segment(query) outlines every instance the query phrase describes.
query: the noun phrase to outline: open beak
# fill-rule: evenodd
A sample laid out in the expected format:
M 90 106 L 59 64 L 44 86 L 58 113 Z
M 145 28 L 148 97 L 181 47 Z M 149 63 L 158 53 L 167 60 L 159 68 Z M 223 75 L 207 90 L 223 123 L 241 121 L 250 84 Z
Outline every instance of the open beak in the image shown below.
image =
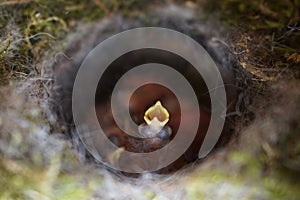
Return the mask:
M 151 130 L 155 132 L 159 132 L 166 124 L 169 120 L 169 113 L 166 108 L 163 107 L 160 101 L 157 101 L 155 105 L 151 106 L 145 113 L 144 115 L 144 119 Z

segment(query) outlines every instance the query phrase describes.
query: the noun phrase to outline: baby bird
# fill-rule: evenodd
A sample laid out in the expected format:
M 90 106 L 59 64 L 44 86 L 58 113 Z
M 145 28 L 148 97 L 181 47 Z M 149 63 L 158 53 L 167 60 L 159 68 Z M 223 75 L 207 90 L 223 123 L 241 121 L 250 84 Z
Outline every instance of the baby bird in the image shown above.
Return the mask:
M 144 115 L 144 119 L 146 123 L 141 124 L 138 128 L 139 133 L 144 137 L 149 138 L 157 137 L 161 139 L 165 139 L 169 138 L 172 132 L 171 128 L 168 126 L 164 126 L 168 123 L 169 119 L 169 113 L 166 108 L 163 107 L 160 101 L 157 101 L 155 105 L 151 106 L 145 113 Z

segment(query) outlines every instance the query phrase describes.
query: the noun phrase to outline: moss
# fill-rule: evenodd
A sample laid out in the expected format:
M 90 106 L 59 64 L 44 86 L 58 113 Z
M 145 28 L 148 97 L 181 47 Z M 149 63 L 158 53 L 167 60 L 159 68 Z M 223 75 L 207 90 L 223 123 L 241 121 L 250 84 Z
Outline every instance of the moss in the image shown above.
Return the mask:
M 65 1 L 61 0 L 51 1 L 37 0 L 27 1 L 5 1 L 0 4 L 0 31 L 1 35 L 0 42 L 1 46 L 0 53 L 0 84 L 5 85 L 14 80 L 25 79 L 34 72 L 36 77 L 41 73 L 41 69 L 34 67 L 47 52 L 58 52 L 63 51 L 60 45 L 63 39 L 72 29 L 78 21 L 88 22 L 98 20 L 106 16 L 120 11 L 126 13 L 134 12 L 147 6 L 147 1 L 129 0 L 131 1 L 112 1 L 86 0 L 82 1 L 76 0 L 69 0 Z
M 261 165 L 259 162 L 259 158 L 257 158 L 247 154 L 239 152 L 233 152 L 229 154 L 229 158 L 232 164 L 240 165 L 241 170 L 241 174 L 242 172 L 244 176 L 248 176 L 254 178 L 260 177 L 261 175 L 260 169 Z
M 251 74 L 263 81 L 272 81 L 284 78 L 283 73 L 287 73 L 289 77 L 300 78 L 299 59 L 300 49 L 298 45 L 299 41 L 299 26 L 297 23 L 299 19 L 300 2 L 297 0 L 292 1 L 288 0 L 279 1 L 269 0 L 260 0 L 248 1 L 232 0 L 214 1 L 208 1 L 204 5 L 209 12 L 218 12 L 222 20 L 235 30 L 233 35 L 234 39 L 231 40 L 236 51 L 235 52 L 239 60 L 241 65 L 245 67 Z M 237 35 L 236 30 L 240 30 Z M 287 68 L 292 71 L 287 72 Z M 259 58 L 260 60 L 254 59 Z
M 65 200 L 78 199 L 83 199 L 92 198 L 93 193 L 97 187 L 101 186 L 101 181 L 93 179 L 94 178 L 89 177 L 89 179 L 85 178 L 86 179 L 82 180 L 82 177 L 74 175 L 68 174 L 63 174 L 65 175 L 60 175 L 56 185 L 55 186 L 52 195 L 53 199 L 61 199 Z
M 217 169 L 201 170 L 198 173 L 188 180 L 186 190 L 190 199 L 264 199 L 296 199 L 299 197 L 300 193 L 298 189 L 300 185 L 299 183 L 292 182 L 286 177 L 273 176 L 281 173 L 277 171 L 272 174 L 264 174 L 264 164 L 248 154 L 239 152 L 234 152 L 230 154 L 229 163 L 224 163 L 223 167 L 219 166 Z
M 91 197 L 95 188 L 101 186 L 101 179 L 94 179 L 89 173 L 88 177 L 77 176 L 71 173 L 61 173 L 59 169 L 59 160 L 54 159 L 47 169 L 36 168 L 34 165 L 27 165 L 21 162 L 1 158 L 0 172 L 1 176 L 0 185 L 1 185 L 0 194 L 0 199 L 63 199 L 67 200 L 76 199 L 86 199 Z
M 241 133 L 238 144 L 225 150 L 226 153 L 218 153 L 204 163 L 204 166 L 200 166 L 196 172 L 188 179 L 186 186 L 186 190 L 191 199 L 274 199 L 278 200 L 283 199 L 295 200 L 299 198 L 300 194 L 299 189 L 300 185 L 299 160 L 299 105 L 299 90 L 295 88 L 299 85 L 299 81 L 292 82 L 288 84 L 282 82 L 272 87 L 273 91 L 269 97 L 271 99 L 276 99 L 276 103 L 272 102 L 272 107 L 257 110 L 257 119 Z
M 279 179 L 275 179 L 271 177 L 268 177 L 263 180 L 263 185 L 265 188 L 269 193 L 269 199 L 274 199 L 279 200 L 283 199 L 296 200 L 298 199 L 300 194 L 299 189 L 298 189 L 300 185 L 283 181 Z
M 261 29 L 264 30 L 268 30 L 272 29 L 275 30 L 279 28 L 283 28 L 290 19 L 296 20 L 299 15 L 297 8 L 299 8 L 299 4 L 298 0 L 294 1 L 286 0 L 279 1 L 273 0 L 257 0 L 251 1 L 229 0 L 221 1 L 223 2 L 213 0 L 208 2 L 206 6 L 210 11 L 216 11 L 214 10 L 222 11 L 221 15 L 222 19 L 234 26 L 243 26 L 249 29 L 257 30 Z
M 187 188 L 188 195 L 189 199 L 249 199 L 254 199 L 256 198 L 265 199 L 266 194 L 258 184 L 251 182 L 251 179 L 245 179 L 245 177 L 234 176 L 230 176 L 226 173 L 222 172 L 207 170 L 209 171 L 204 171 L 200 173 L 195 177 L 194 177 L 192 181 L 188 183 Z
M 145 190 L 144 193 L 145 196 L 152 200 L 158 199 L 157 198 L 157 197 L 155 193 L 153 191 L 149 190 Z
M 90 198 L 94 191 L 96 186 L 101 188 L 102 176 L 95 171 L 91 171 L 83 177 L 82 174 L 86 174 L 86 168 L 82 167 L 72 148 L 68 146 L 66 141 L 59 139 L 54 135 L 48 134 L 49 130 L 49 125 L 46 119 L 44 118 L 40 108 L 36 106 L 36 102 L 30 102 L 23 100 L 27 98 L 10 89 L 10 88 L 0 90 L 2 100 L 0 103 L 0 161 L 0 199 L 85 199 Z

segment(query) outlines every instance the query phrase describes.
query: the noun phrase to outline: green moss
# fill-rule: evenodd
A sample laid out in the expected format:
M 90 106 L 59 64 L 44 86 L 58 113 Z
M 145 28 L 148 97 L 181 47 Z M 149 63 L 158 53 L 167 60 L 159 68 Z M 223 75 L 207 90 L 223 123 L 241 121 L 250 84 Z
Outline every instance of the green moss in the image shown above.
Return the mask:
M 64 174 L 59 176 L 52 193 L 53 199 L 62 200 L 83 199 L 91 198 L 93 192 L 97 187 L 101 186 L 101 181 L 92 180 L 94 179 L 90 177 L 89 176 L 89 180 L 86 179 L 81 181 L 82 177 L 74 175 L 66 174 Z
M 26 79 L 30 73 L 36 71 L 38 77 L 40 70 L 33 66 L 49 51 L 57 52 L 62 51 L 60 44 L 66 35 L 78 21 L 82 21 L 86 22 L 98 20 L 117 11 L 127 13 L 138 11 L 148 5 L 149 1 L 141 0 L 120 1 L 80 0 L 35 0 L 31 1 L 3 1 L 0 5 L 0 34 L 1 32 L 0 43 L 1 46 L 0 51 L 0 85 L 5 85 L 14 80 Z
M 237 39 L 232 39 L 233 46 L 238 49 L 241 45 L 241 41 L 247 53 L 241 53 L 241 51 L 236 51 L 237 56 L 242 66 L 249 70 L 251 74 L 265 81 L 272 80 L 277 80 L 286 77 L 300 78 L 300 72 L 299 64 L 300 60 L 300 53 L 299 42 L 299 24 L 297 23 L 299 19 L 300 1 L 298 0 L 291 1 L 287 0 L 278 1 L 274 0 L 256 0 L 252 1 L 230 0 L 221 1 L 213 0 L 212 1 L 208 1 L 203 5 L 206 7 L 207 13 L 215 12 L 219 13 L 221 19 L 229 25 L 234 31 L 232 37 L 234 38 L 240 35 L 241 40 Z M 282 73 L 288 73 L 288 76 L 283 76 L 279 77 L 278 70 Z M 260 60 L 253 60 L 253 58 L 260 58 Z
M 58 163 L 54 162 L 46 169 L 36 168 L 36 166 L 2 158 L 1 160 L 0 171 L 1 178 L 0 181 L 0 199 L 45 199 L 62 199 L 66 200 L 79 199 L 85 199 L 90 198 L 92 193 L 95 189 L 97 185 L 97 187 L 101 186 L 101 177 L 96 179 L 89 174 L 88 176 L 84 177 L 75 175 L 71 173 L 60 173 L 59 170 Z M 2 165 L 5 161 L 5 166 Z
M 261 168 L 260 159 L 244 153 L 238 152 L 231 152 L 233 153 L 229 154 L 229 158 L 232 164 L 239 165 L 241 169 L 241 173 L 243 173 L 243 176 L 248 176 L 253 178 L 253 180 L 256 176 L 256 178 L 260 177 L 261 173 L 260 170 Z
M 258 199 L 271 199 L 278 200 L 282 199 L 297 200 L 300 194 L 299 188 L 300 184 L 292 181 L 287 177 L 277 175 L 281 173 L 277 171 L 273 171 L 273 173 L 267 174 L 264 173 L 265 165 L 247 154 L 239 152 L 234 152 L 229 155 L 228 167 L 224 162 L 224 166 L 216 169 L 203 170 L 199 171 L 196 175 L 189 179 L 186 186 L 186 190 L 190 199 Z M 268 170 L 274 170 L 273 167 Z
M 252 199 L 255 197 L 265 198 L 265 192 L 261 189 L 259 184 L 254 183 L 251 179 L 245 179 L 245 177 L 234 173 L 235 172 L 230 172 L 230 174 L 224 172 L 213 170 L 205 170 L 199 173 L 198 173 L 196 177 L 189 181 L 186 187 L 189 199 L 193 200 L 204 199 L 202 200 L 209 199 Z
M 152 191 L 150 190 L 145 190 L 144 193 L 145 196 L 152 200 L 156 200 L 157 198 L 156 194 Z
M 258 0 L 250 1 L 230 0 L 218 1 L 214 0 L 208 2 L 206 6 L 211 12 L 217 10 L 222 12 L 221 15 L 222 19 L 234 26 L 243 26 L 252 29 L 256 30 L 260 29 L 267 30 L 272 29 L 283 28 L 288 23 L 290 19 L 296 20 L 299 14 L 297 9 L 300 3 L 297 0 L 293 2 L 294 1 L 284 0 L 280 1 L 272 0 Z
M 26 190 L 33 189 L 37 189 L 37 179 L 39 172 L 40 174 L 39 170 L 32 166 L 32 170 L 27 166 L 20 162 L 9 160 L 2 158 L 1 159 L 0 171 L 1 175 L 0 185 L 2 185 L 0 193 L 1 194 L 0 199 L 24 199 L 24 193 Z
M 299 198 L 300 194 L 299 188 L 300 186 L 299 184 L 297 184 L 286 182 L 284 178 L 282 179 L 275 179 L 271 177 L 267 177 L 263 179 L 263 185 L 265 188 L 269 193 L 269 199 L 279 200 L 283 199 L 296 200 Z

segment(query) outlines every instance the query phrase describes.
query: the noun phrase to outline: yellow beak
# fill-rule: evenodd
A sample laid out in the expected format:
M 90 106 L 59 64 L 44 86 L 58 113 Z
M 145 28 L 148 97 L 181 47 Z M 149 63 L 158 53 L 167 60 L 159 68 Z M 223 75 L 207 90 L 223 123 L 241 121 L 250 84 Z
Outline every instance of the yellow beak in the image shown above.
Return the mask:
M 145 113 L 144 115 L 144 119 L 150 128 L 152 130 L 156 132 L 161 130 L 169 120 L 169 114 L 166 108 L 163 107 L 160 101 L 157 101 L 155 105 L 151 106 Z

